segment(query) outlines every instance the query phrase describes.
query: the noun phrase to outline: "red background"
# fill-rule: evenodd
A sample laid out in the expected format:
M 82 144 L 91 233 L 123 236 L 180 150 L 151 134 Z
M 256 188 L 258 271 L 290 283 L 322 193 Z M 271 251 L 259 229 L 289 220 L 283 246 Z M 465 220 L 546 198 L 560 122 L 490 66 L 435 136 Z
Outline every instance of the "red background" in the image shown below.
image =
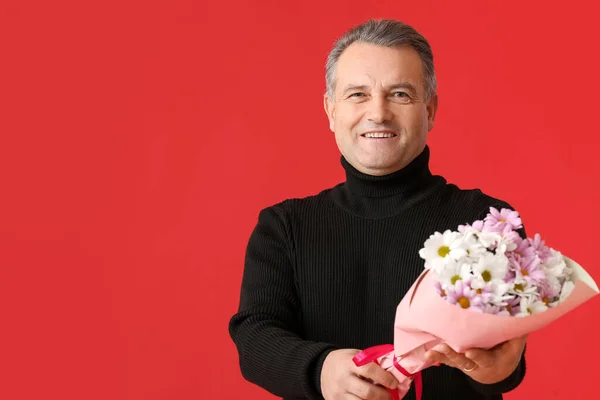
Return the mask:
M 398 18 L 413 25 L 432 42 L 439 81 L 440 107 L 436 127 L 430 136 L 433 171 L 466 188 L 476 187 L 508 201 L 520 211 L 529 233 L 542 232 L 548 244 L 573 257 L 599 279 L 597 227 L 600 223 L 596 140 L 600 61 L 596 53 L 600 28 L 593 7 L 577 0 L 549 5 L 547 1 L 473 1 L 325 1 L 305 2 L 258 1 L 70 2 L 4 2 L 0 7 L 1 92 L 0 123 L 0 399 L 268 399 L 273 397 L 243 380 L 226 324 L 237 307 L 246 242 L 261 208 L 289 197 L 310 195 L 343 180 L 338 151 L 322 108 L 325 57 L 334 39 L 351 26 L 371 17 Z M 530 338 L 527 379 L 508 399 L 555 398 L 596 399 L 598 373 L 593 370 L 600 355 L 593 326 L 600 304 L 596 298 Z

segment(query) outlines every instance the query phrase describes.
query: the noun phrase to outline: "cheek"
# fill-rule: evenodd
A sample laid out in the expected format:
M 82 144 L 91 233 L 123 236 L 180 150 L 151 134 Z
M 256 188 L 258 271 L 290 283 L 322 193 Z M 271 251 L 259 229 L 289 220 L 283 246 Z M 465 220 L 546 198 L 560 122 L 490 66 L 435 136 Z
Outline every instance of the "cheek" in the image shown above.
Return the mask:
M 428 122 L 427 117 L 427 113 L 422 111 L 421 109 L 413 108 L 411 109 L 406 109 L 396 114 L 397 120 L 410 132 L 421 131 L 422 127 L 427 127 Z
M 360 108 L 355 105 L 343 105 L 338 108 L 337 113 L 335 117 L 335 122 L 336 130 L 339 130 L 341 132 L 346 132 L 350 131 L 360 122 L 361 118 L 361 112 Z

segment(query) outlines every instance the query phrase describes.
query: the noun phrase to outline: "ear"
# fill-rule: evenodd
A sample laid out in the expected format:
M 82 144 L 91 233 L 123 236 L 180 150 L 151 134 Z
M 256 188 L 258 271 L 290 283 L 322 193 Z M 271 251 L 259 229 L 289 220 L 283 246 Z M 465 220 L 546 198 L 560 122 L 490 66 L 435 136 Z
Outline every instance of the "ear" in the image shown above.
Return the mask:
M 428 121 L 428 131 L 432 130 L 434 126 L 434 122 L 438 107 L 438 97 L 437 92 L 430 97 L 430 98 L 427 103 Z
M 334 132 L 334 128 L 335 108 L 335 102 L 331 99 L 325 94 L 324 97 L 324 108 L 328 118 L 329 122 L 329 126 L 331 131 Z

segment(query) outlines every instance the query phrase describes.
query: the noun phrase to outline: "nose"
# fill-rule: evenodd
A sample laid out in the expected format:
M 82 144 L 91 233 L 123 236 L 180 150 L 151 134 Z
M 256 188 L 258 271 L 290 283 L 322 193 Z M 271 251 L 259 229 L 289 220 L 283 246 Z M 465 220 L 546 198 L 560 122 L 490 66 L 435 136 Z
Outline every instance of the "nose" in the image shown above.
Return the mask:
M 392 114 L 390 109 L 389 104 L 385 96 L 375 96 L 371 98 L 368 107 L 368 112 L 367 117 L 369 121 L 376 123 L 381 123 L 392 120 Z

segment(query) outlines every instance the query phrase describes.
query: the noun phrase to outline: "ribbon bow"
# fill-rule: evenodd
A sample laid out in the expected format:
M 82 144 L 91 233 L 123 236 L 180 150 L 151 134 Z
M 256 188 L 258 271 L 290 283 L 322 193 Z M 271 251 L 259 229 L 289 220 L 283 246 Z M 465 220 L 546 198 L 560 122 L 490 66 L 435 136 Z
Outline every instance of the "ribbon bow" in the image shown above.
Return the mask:
M 375 362 L 379 365 L 378 358 L 394 351 L 393 345 L 389 344 L 370 347 L 360 352 L 353 357 L 353 361 L 356 366 L 363 366 L 371 362 Z M 397 357 L 393 356 L 393 365 L 398 371 L 408 378 L 414 378 L 416 395 L 417 400 L 421 400 L 422 394 L 422 376 L 420 370 L 414 374 L 411 374 L 402 367 L 397 361 Z M 397 390 L 386 388 L 388 392 L 392 395 L 393 400 L 400 400 L 400 398 Z

